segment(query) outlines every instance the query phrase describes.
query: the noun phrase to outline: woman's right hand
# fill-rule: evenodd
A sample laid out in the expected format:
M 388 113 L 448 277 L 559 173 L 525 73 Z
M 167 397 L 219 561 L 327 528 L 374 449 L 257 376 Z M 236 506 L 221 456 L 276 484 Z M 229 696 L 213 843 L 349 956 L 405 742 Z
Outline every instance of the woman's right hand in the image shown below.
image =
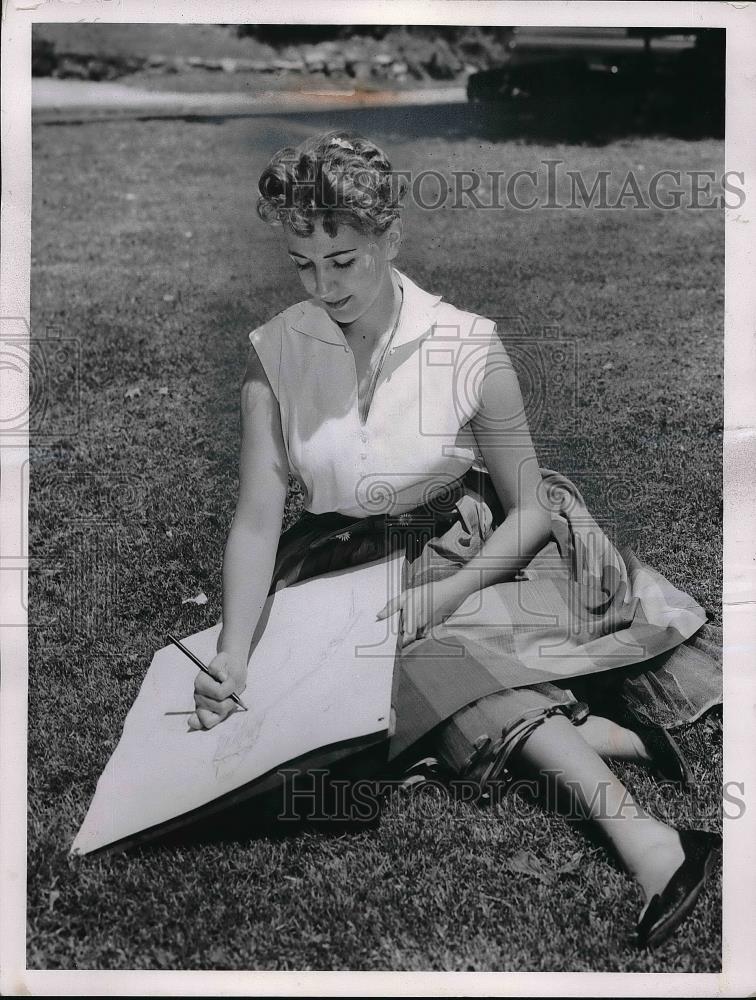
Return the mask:
M 233 693 L 240 694 L 245 690 L 247 675 L 247 664 L 225 652 L 218 652 L 208 666 L 211 676 L 199 671 L 195 680 L 195 712 L 188 718 L 189 730 L 211 729 L 239 708 L 229 696 Z

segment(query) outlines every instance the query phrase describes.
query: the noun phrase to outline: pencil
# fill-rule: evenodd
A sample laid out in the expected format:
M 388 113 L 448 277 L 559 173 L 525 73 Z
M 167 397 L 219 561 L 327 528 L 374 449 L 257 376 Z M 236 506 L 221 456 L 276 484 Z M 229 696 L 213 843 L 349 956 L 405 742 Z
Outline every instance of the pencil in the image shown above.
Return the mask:
M 167 634 L 168 639 L 188 657 L 189 657 L 196 666 L 203 672 L 209 676 L 214 677 L 207 666 L 178 639 L 170 633 Z M 230 696 L 231 700 L 244 711 L 248 710 L 239 696 L 234 691 Z

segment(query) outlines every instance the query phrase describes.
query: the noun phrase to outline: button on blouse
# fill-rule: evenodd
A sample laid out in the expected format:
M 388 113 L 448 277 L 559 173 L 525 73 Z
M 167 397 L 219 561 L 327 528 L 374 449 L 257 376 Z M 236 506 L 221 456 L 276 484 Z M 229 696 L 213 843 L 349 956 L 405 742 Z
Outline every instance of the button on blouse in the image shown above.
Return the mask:
M 337 512 L 354 517 L 405 512 L 428 500 L 474 466 L 483 467 L 469 422 L 478 410 L 481 376 L 496 330 L 494 321 L 456 308 L 420 288 L 403 273 L 394 270 L 403 290 L 402 309 L 390 348 L 384 357 L 364 425 L 360 419 L 354 362 L 342 330 L 319 305 L 308 299 L 285 310 L 248 335 L 278 400 L 290 470 L 303 487 L 306 509 L 314 513 Z

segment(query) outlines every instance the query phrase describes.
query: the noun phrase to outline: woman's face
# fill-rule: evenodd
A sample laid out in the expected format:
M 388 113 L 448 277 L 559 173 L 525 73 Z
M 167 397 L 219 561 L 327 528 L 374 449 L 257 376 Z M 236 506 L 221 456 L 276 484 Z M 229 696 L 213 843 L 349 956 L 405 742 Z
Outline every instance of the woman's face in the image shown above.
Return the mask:
M 398 224 L 394 224 L 383 234 L 365 234 L 346 224 L 341 224 L 336 235 L 332 237 L 325 232 L 321 223 L 317 220 L 312 236 L 298 236 L 285 225 L 284 229 L 288 252 L 297 269 L 307 294 L 324 308 L 335 322 L 345 325 L 353 323 L 373 305 L 384 281 L 389 273 L 389 264 L 398 251 L 400 232 Z

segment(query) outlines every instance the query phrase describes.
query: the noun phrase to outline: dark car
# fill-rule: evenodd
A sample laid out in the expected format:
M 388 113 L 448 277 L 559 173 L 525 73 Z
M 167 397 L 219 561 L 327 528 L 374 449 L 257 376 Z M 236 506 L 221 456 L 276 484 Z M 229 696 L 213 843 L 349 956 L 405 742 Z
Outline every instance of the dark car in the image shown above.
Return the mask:
M 467 80 L 467 96 L 471 102 L 490 102 L 513 115 L 531 119 L 569 121 L 579 117 L 587 128 L 589 116 L 598 126 L 621 122 L 635 126 L 666 127 L 671 126 L 719 135 L 723 131 L 725 70 L 724 30 L 716 29 L 693 31 L 688 29 L 513 29 L 506 62 L 499 67 L 473 73 Z

